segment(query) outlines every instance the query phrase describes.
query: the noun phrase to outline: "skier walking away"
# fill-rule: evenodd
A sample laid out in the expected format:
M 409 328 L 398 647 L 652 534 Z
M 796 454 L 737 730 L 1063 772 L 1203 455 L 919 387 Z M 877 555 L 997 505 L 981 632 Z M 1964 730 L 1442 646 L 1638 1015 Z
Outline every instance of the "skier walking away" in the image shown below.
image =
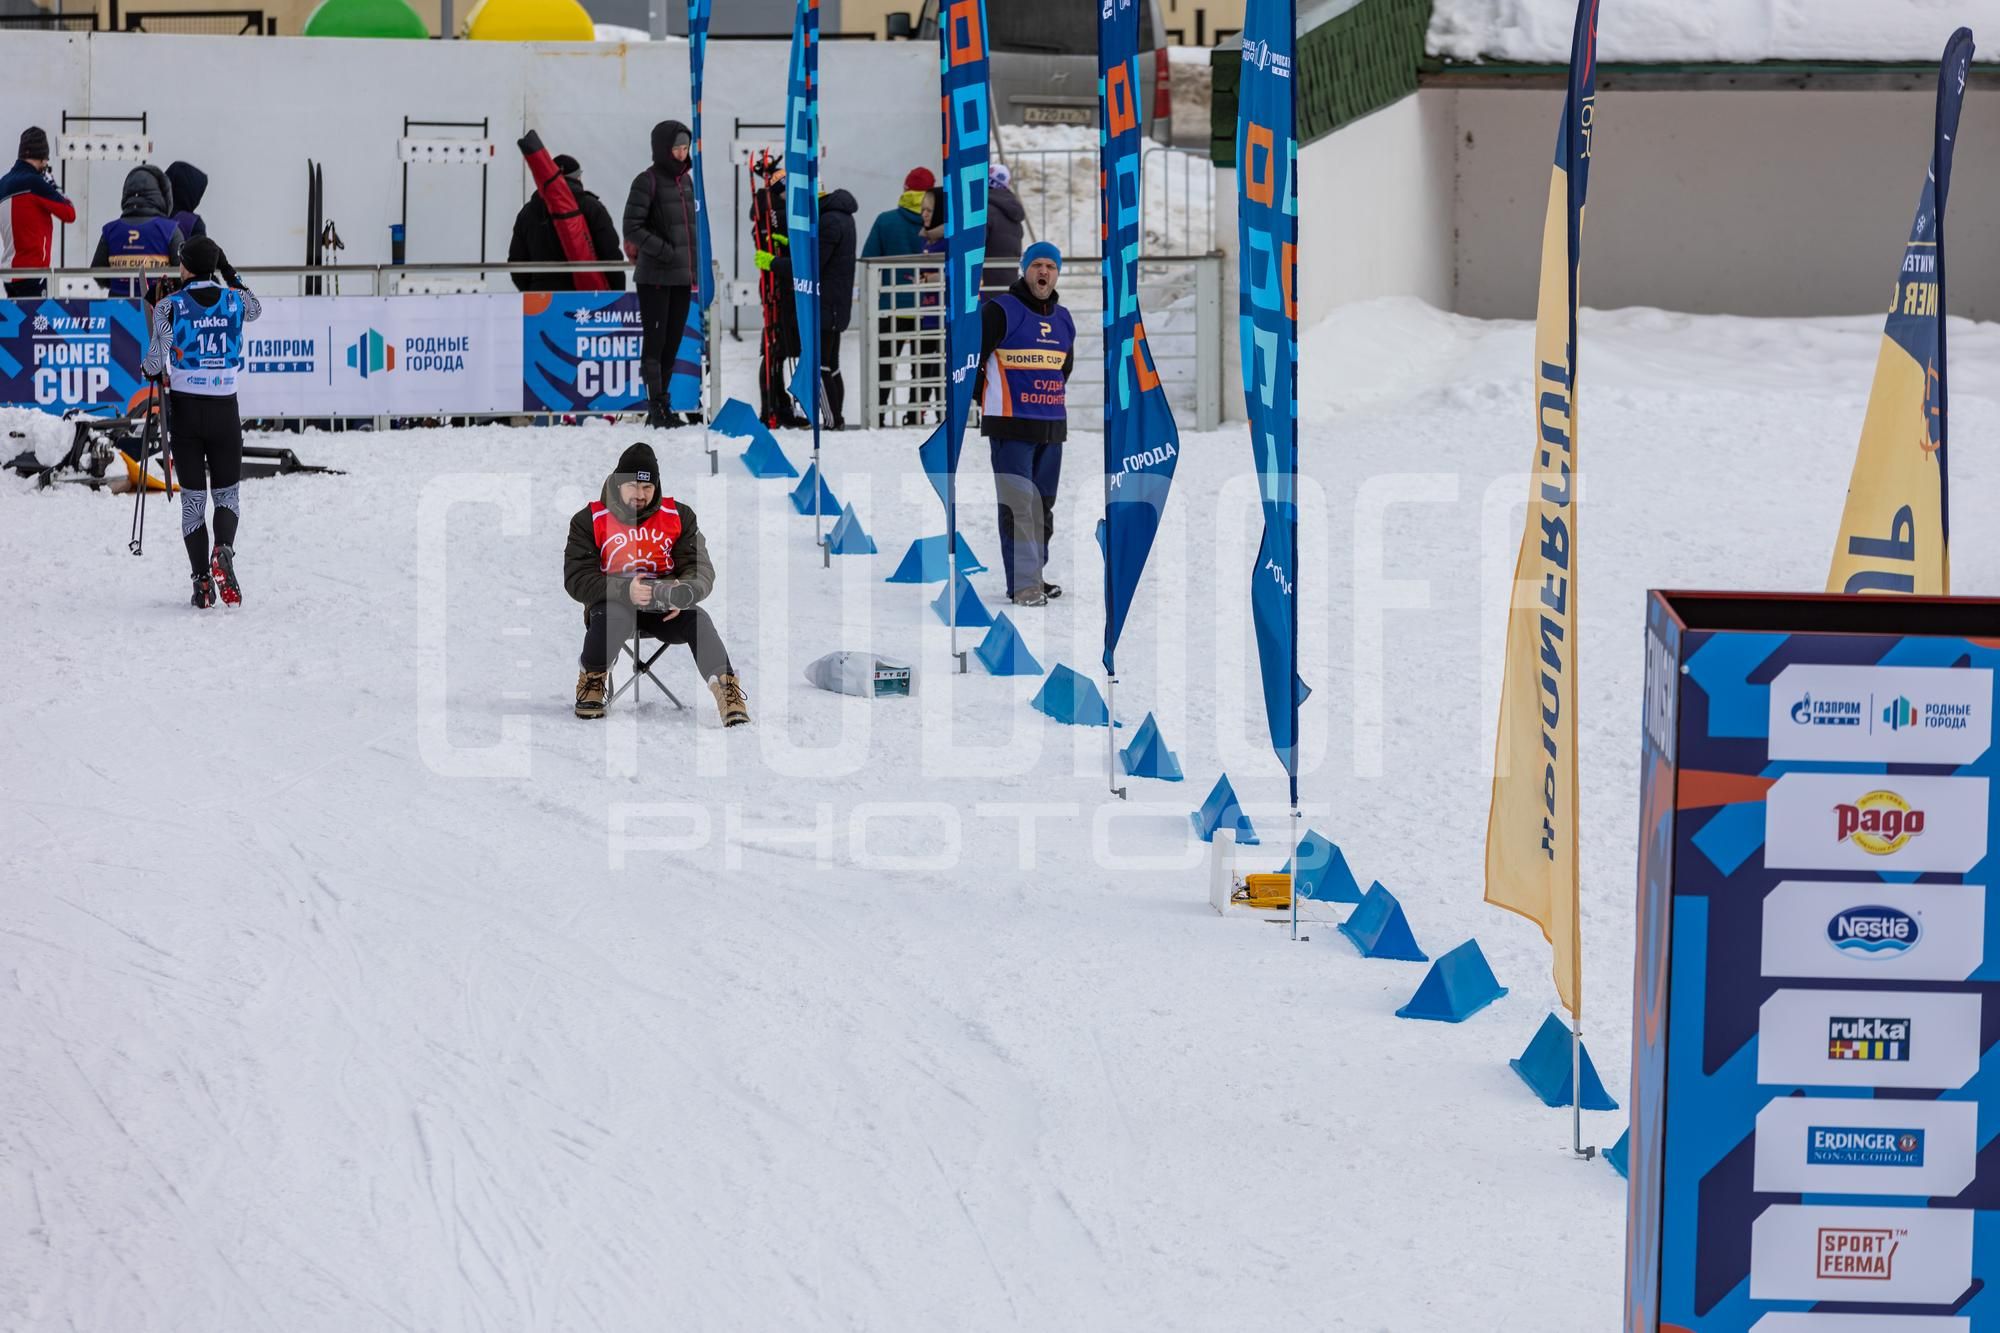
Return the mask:
M 640 636 L 689 647 L 727 728 L 750 721 L 740 682 L 710 617 L 697 604 L 711 593 L 716 576 L 692 509 L 661 493 L 656 455 L 649 444 L 637 443 L 624 450 L 598 499 L 578 511 L 571 520 L 564 562 L 564 585 L 571 597 L 584 606 L 586 629 L 575 701 L 577 717 L 600 718 L 605 713 L 612 645 Z
M 981 367 L 977 389 L 982 405 L 981 433 L 989 438 L 997 497 L 1000 540 L 1011 600 L 1018 606 L 1041 606 L 1062 593 L 1060 587 L 1043 579 L 1051 540 L 1066 428 L 1066 383 L 1073 368 L 1074 323 L 1055 289 L 1062 258 L 1056 246 L 1045 241 L 1028 246 L 1022 258 L 1021 275 L 1004 293 L 988 300 L 982 308 Z
M 654 125 L 651 135 L 652 164 L 633 179 L 624 209 L 622 234 L 626 256 L 635 262 L 634 280 L 642 316 L 641 372 L 650 403 L 646 423 L 650 428 L 685 424 L 670 414 L 668 392 L 671 368 L 685 328 L 698 261 L 694 195 L 691 169 L 692 133 L 678 120 L 666 120 Z
M 262 309 L 211 237 L 201 235 L 181 249 L 182 286 L 153 307 L 151 341 L 141 369 L 148 377 L 167 382 L 171 460 L 181 488 L 183 537 L 191 567 L 192 605 L 200 610 L 214 606 L 218 595 L 226 605 L 240 605 L 242 595 L 233 561 L 240 512 L 239 492 L 243 443 L 236 389 L 244 358 L 243 325 L 258 318 Z M 215 544 L 211 551 L 205 509 L 213 496 Z
M 0 262 L 12 269 L 38 269 L 50 267 L 54 223 L 73 223 L 77 216 L 74 204 L 57 188 L 49 174 L 50 145 L 45 130 L 31 125 L 20 137 L 17 159 L 12 168 L 0 177 Z M 46 279 L 35 278 L 6 281 L 5 294 L 12 298 L 36 298 L 46 294 Z

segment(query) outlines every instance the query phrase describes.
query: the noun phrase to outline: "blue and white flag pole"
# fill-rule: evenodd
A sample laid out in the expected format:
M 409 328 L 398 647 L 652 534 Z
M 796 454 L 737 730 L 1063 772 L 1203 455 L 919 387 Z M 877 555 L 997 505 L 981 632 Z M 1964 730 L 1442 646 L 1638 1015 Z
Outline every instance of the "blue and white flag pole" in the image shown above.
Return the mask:
M 1107 683 L 1107 704 L 1115 722 L 1116 646 L 1158 530 L 1178 458 L 1178 431 L 1149 351 L 1138 296 L 1138 261 L 1141 237 L 1143 135 L 1139 108 L 1138 37 L 1141 0 L 1105 0 L 1099 10 L 1100 204 L 1103 242 L 1105 518 L 1100 534 L 1105 566 L 1105 630 L 1103 660 Z M 1107 728 L 1108 779 L 1112 794 L 1121 798 L 1113 728 Z
M 689 0 L 689 49 L 692 114 L 692 166 L 697 228 L 697 260 L 699 269 L 695 299 L 688 323 L 698 332 L 707 355 L 712 359 L 720 349 L 708 341 L 708 316 L 714 297 L 713 259 L 703 171 L 703 101 L 706 51 L 712 0 Z M 710 441 L 709 420 L 717 405 L 709 400 L 707 368 L 698 362 L 697 404 L 702 420 L 704 448 L 709 457 L 712 475 L 719 475 L 719 455 Z
M 1259 475 L 1264 532 L 1251 579 L 1251 601 L 1267 720 L 1275 751 L 1287 773 L 1295 846 L 1299 827 L 1298 750 L 1299 707 L 1308 690 L 1298 676 L 1296 315 L 1297 219 L 1294 51 L 1295 0 L 1248 0 L 1241 37 L 1241 76 L 1237 138 L 1241 364 L 1253 449 Z M 1297 937 L 1297 894 L 1291 908 L 1293 938 Z
M 985 0 L 954 0 L 943 9 L 939 25 L 940 85 L 943 127 L 943 187 L 947 196 L 945 293 L 943 311 L 946 367 L 945 418 L 920 447 L 919 458 L 945 509 L 951 648 L 961 674 L 967 670 L 966 655 L 957 648 L 958 532 L 956 522 L 956 473 L 970 407 L 980 342 L 980 283 L 985 255 L 990 135 L 988 107 L 988 59 L 985 35 Z
M 812 420 L 814 475 L 823 482 L 820 452 L 821 434 L 819 236 L 818 0 L 798 0 L 791 49 L 786 141 L 787 227 L 800 350 L 789 388 L 792 395 Z M 814 494 L 815 540 L 826 559 L 819 485 Z

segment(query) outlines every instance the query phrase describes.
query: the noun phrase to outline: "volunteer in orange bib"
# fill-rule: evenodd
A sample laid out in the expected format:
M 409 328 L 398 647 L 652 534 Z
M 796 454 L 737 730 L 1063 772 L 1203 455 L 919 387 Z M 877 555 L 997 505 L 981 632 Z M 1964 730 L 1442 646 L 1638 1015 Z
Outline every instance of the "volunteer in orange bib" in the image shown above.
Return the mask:
M 614 643 L 631 638 L 635 627 L 642 637 L 690 646 L 699 672 L 715 699 L 724 726 L 734 727 L 750 720 L 740 683 L 711 618 L 697 604 L 710 594 L 716 577 L 692 509 L 661 493 L 656 455 L 650 446 L 641 442 L 625 449 L 598 500 L 582 508 L 571 520 L 565 557 L 564 584 L 570 596 L 585 607 L 586 627 L 574 708 L 578 717 L 602 718 L 606 707 L 609 663 Z

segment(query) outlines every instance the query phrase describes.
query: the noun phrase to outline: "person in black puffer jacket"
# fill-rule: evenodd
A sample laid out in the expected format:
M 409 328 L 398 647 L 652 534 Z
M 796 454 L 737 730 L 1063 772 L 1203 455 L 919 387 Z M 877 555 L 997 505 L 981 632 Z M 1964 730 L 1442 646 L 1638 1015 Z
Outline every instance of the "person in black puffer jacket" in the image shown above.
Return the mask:
M 858 205 L 852 194 L 844 189 L 835 189 L 820 198 L 820 213 L 821 383 L 831 421 L 822 424 L 833 430 L 844 430 L 844 383 L 840 366 L 840 341 L 851 320 L 857 249 L 855 217 Z
M 517 214 L 508 253 L 508 262 L 564 263 L 569 261 L 543 195 L 537 189 Z M 620 238 L 607 209 L 598 196 L 583 187 L 580 164 L 572 155 L 557 154 L 552 161 L 565 180 L 588 230 L 595 259 L 614 262 L 620 258 Z M 543 273 L 516 272 L 511 275 L 515 286 L 522 291 L 577 291 L 577 273 L 562 271 Z M 601 274 L 609 290 L 625 290 L 624 271 L 614 268 Z
M 651 133 L 652 164 L 633 179 L 623 214 L 624 251 L 636 266 L 634 278 L 642 315 L 642 375 L 649 398 L 648 426 L 678 425 L 670 420 L 667 393 L 673 357 L 684 329 L 698 262 L 694 191 L 691 170 L 692 136 L 686 126 L 675 119 L 657 123 Z
M 188 162 L 177 160 L 169 164 L 164 173 L 170 185 L 175 211 L 172 217 L 182 233 L 184 242 L 207 234 L 205 221 L 197 211 L 204 197 L 209 181 L 205 172 Z

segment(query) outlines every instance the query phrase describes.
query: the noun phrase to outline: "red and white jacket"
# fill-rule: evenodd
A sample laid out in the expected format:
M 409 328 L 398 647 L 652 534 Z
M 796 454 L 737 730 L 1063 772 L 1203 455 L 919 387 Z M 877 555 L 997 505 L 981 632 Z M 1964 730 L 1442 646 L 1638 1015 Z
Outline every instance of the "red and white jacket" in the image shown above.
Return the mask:
M 0 266 L 15 269 L 36 269 L 50 267 L 55 223 L 73 223 L 77 216 L 75 206 L 39 171 L 25 162 L 18 162 L 0 178 Z

